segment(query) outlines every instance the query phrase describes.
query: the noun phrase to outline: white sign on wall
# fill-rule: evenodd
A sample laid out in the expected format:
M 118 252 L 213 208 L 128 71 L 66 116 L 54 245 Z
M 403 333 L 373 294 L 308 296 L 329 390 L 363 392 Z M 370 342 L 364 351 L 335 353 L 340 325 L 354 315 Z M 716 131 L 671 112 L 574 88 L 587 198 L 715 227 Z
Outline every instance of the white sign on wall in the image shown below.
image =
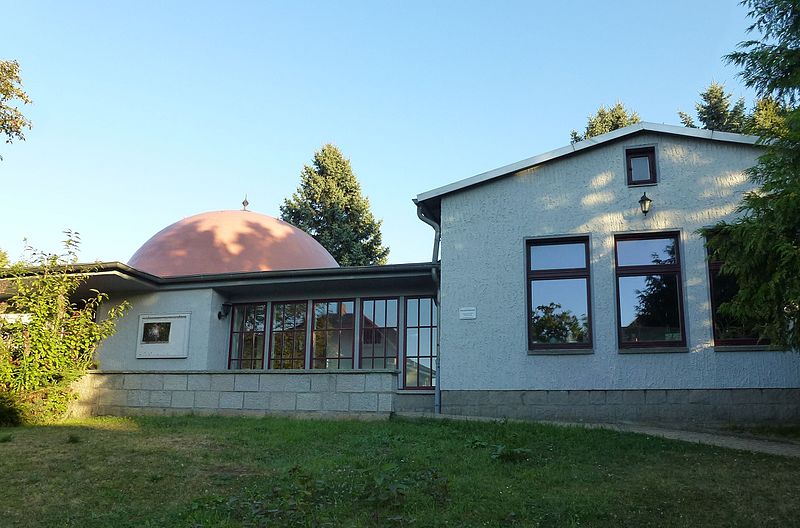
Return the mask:
M 477 318 L 477 312 L 476 307 L 460 307 L 459 310 L 459 319 L 464 320 L 473 320 Z
M 181 313 L 179 314 L 144 314 L 139 316 L 136 356 L 138 359 L 188 358 L 188 350 L 190 319 L 190 313 Z

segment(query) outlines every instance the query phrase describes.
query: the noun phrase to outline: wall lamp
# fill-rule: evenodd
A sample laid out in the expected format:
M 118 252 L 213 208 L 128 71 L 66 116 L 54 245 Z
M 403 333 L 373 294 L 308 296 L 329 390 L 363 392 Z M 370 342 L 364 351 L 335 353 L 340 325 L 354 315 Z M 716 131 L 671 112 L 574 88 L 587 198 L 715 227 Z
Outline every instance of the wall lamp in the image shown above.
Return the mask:
M 646 216 L 650 210 L 652 202 L 652 199 L 646 196 L 646 191 L 639 200 L 638 202 L 640 206 L 642 213 Z
M 231 311 L 232 305 L 231 303 L 224 303 L 221 305 L 221 309 L 218 313 L 217 316 L 220 320 L 227 317 Z

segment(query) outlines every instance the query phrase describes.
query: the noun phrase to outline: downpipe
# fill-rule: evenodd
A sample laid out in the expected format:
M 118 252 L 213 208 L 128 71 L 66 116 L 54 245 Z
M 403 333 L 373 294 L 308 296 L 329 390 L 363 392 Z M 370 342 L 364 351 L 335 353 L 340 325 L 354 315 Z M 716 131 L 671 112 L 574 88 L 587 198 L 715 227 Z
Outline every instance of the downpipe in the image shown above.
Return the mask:
M 434 393 L 434 410 L 435 414 L 441 414 L 441 380 L 440 353 L 441 319 L 440 299 L 441 293 L 439 270 L 434 266 L 431 270 L 432 278 L 436 289 L 434 299 L 435 304 L 437 308 L 437 328 L 435 344 L 436 350 L 435 371 L 436 381 Z M 440 224 L 434 221 L 431 217 L 427 215 L 425 207 L 414 199 L 414 202 L 417 206 L 417 216 L 424 222 L 432 227 L 435 231 L 433 249 L 431 262 L 435 264 L 439 262 L 439 252 L 441 233 L 441 229 Z

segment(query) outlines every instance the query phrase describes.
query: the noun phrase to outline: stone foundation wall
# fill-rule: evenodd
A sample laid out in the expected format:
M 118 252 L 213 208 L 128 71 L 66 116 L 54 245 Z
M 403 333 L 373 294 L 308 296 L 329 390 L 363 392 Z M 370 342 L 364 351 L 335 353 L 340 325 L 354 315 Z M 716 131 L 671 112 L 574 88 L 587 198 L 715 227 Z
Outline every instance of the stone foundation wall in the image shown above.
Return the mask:
M 442 413 L 447 414 L 540 420 L 599 422 L 645 422 L 671 424 L 782 424 L 800 424 L 800 389 L 729 389 L 649 390 L 492 391 L 442 391 Z
M 98 415 L 164 414 L 234 414 L 249 415 L 310 413 L 314 414 L 387 415 L 394 410 L 394 397 L 397 386 L 397 373 L 393 371 L 369 371 L 339 372 L 302 370 L 304 371 L 256 372 L 120 372 L 96 371 L 90 373 L 74 386 L 81 396 L 72 406 L 72 414 L 77 416 Z
M 394 411 L 399 412 L 433 413 L 435 404 L 434 393 L 412 393 L 399 391 L 395 398 Z

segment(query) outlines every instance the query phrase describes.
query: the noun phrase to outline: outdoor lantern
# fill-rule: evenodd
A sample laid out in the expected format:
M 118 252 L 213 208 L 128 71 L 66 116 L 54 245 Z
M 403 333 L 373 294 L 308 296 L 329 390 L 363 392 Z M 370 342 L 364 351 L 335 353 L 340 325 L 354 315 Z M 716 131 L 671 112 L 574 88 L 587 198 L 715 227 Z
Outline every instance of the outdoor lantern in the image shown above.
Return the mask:
M 230 312 L 232 307 L 232 303 L 223 303 L 221 306 L 221 311 L 219 311 L 217 315 L 218 319 L 222 319 L 226 317 L 227 317 Z
M 644 215 L 647 215 L 650 210 L 652 201 L 644 192 L 642 196 L 638 202 L 641 210 Z

